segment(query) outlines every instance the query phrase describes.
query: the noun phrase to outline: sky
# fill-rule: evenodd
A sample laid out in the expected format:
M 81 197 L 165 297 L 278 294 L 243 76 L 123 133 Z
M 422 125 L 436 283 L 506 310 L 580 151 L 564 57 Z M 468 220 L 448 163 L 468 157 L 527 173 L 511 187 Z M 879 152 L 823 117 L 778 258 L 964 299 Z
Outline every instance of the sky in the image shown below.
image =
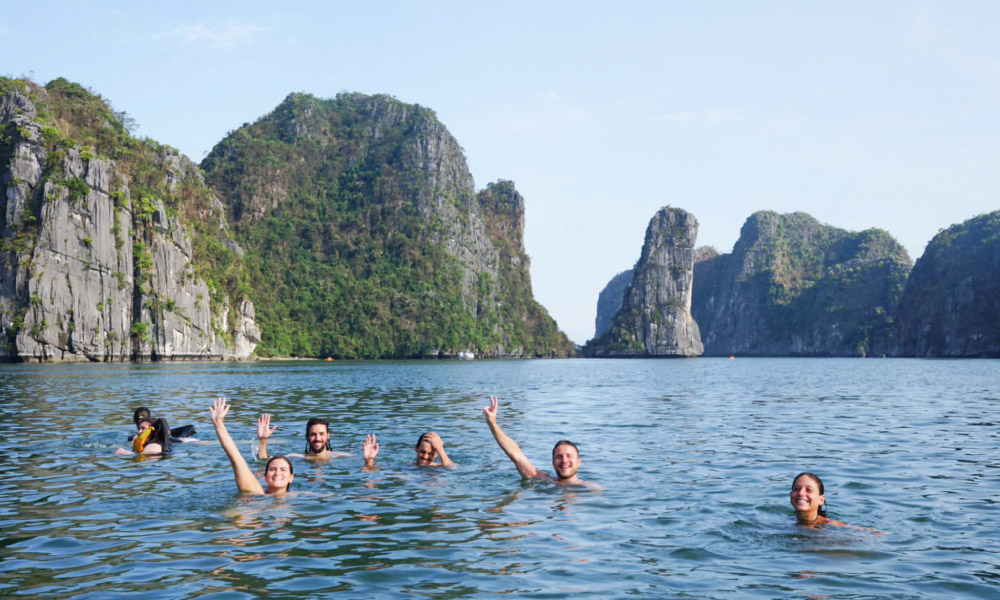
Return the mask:
M 174 147 L 198 162 L 229 132 L 270 112 L 292 91 L 330 99 L 340 92 L 383 93 L 433 109 L 463 148 L 478 190 L 499 179 L 513 180 L 526 203 L 525 239 L 535 296 L 575 343 L 593 337 L 597 296 L 608 281 L 638 260 L 648 222 L 663 205 L 684 208 L 699 220 L 698 243 L 730 253 L 745 220 L 755 211 L 806 212 L 826 224 L 853 231 L 880 227 L 895 236 L 915 261 L 938 230 L 1000 207 L 1000 1 L 605 1 L 410 1 L 276 2 L 0 1 L 0 74 L 45 83 L 59 76 L 85 85 L 136 120 L 137 134 Z

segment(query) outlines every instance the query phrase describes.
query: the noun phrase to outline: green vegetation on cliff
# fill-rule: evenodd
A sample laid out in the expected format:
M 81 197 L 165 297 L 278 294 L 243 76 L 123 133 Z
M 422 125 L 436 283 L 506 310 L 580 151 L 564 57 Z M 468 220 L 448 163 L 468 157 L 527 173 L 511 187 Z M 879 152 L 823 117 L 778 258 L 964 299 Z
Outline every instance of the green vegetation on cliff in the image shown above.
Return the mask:
M 428 108 L 402 103 L 390 97 L 343 94 L 330 101 L 294 93 L 270 114 L 229 134 L 201 163 L 209 183 L 227 199 L 230 219 L 246 255 L 262 338 L 257 354 L 281 356 L 330 356 L 348 358 L 404 358 L 472 350 L 479 354 L 545 356 L 567 354 L 572 346 L 532 296 L 520 239 L 522 223 L 510 226 L 513 198 L 500 183 L 476 195 L 459 146 Z
M 523 248 L 523 199 L 510 181 L 502 180 L 490 184 L 477 195 L 488 235 L 499 254 L 496 294 L 480 294 L 488 299 L 488 305 L 477 308 L 477 320 L 502 324 L 507 346 L 520 345 L 537 355 L 567 355 L 575 352 L 572 345 L 543 307 L 533 297 L 529 268 L 529 259 Z
M 162 203 L 168 217 L 178 217 L 187 229 L 192 243 L 192 264 L 195 274 L 208 284 L 213 305 L 226 297 L 235 302 L 248 296 L 249 279 L 240 259 L 227 244 L 228 233 L 217 226 L 220 218 L 211 219 L 213 198 L 195 164 L 180 156 L 176 150 L 151 140 L 134 137 L 129 132 L 130 118 L 124 113 L 115 111 L 107 100 L 82 85 L 58 77 L 42 87 L 30 81 L 0 78 L 0 99 L 11 89 L 29 97 L 36 111 L 33 120 L 42 127 L 35 141 L 45 147 L 45 160 L 41 177 L 27 203 L 28 210 L 13 237 L 4 240 L 4 250 L 27 250 L 33 247 L 43 206 L 48 200 L 43 193 L 46 183 L 66 187 L 70 202 L 84 202 L 91 188 L 80 175 L 72 176 L 65 172 L 67 156 L 77 152 L 83 166 L 95 159 L 114 164 L 113 176 L 108 185 L 116 210 L 131 210 L 133 239 L 127 241 L 116 219 L 113 228 L 115 248 L 127 243 L 145 248 L 153 227 L 166 227 L 165 223 L 153 223 L 158 201 Z M 16 123 L 10 122 L 0 130 L 0 172 L 8 167 L 11 157 L 8 152 Z M 151 277 L 148 269 L 143 271 L 143 255 L 137 255 L 135 277 L 140 298 L 148 293 L 144 283 Z M 147 309 L 158 310 L 171 306 L 171 300 L 146 296 Z M 22 138 L 28 137 L 29 131 L 15 132 Z M 235 319 L 236 311 L 229 311 L 229 319 Z M 126 274 L 115 273 L 121 282 Z
M 1000 357 L 1000 211 L 978 216 L 940 231 L 931 241 L 913 268 L 899 309 L 899 324 L 900 338 L 897 353 L 904 356 L 949 357 Z
M 795 355 L 846 356 L 890 353 L 895 327 L 893 319 L 907 278 L 911 260 L 903 247 L 887 232 L 876 229 L 852 232 L 825 225 L 805 213 L 779 214 L 762 210 L 748 218 L 733 252 L 696 263 L 692 311 L 701 329 L 706 354 Z

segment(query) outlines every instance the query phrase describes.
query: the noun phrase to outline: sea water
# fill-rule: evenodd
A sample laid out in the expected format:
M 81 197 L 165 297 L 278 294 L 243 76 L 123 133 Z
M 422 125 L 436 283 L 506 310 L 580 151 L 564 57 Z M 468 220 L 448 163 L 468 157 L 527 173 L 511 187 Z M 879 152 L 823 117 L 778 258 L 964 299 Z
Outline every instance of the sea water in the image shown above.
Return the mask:
M 1000 363 L 993 361 L 699 358 L 691 360 L 597 360 L 369 362 L 0 365 L 0 597 L 114 598 L 477 598 L 504 595 L 520 598 L 1000 598 Z M 242 497 L 210 422 L 208 406 L 220 394 L 232 400 L 227 426 L 258 475 L 263 464 L 251 459 L 258 414 L 268 411 L 277 430 L 268 445 L 272 454 L 303 452 L 305 420 L 314 415 L 329 420 L 333 447 L 353 455 L 323 463 L 294 458 L 294 491 L 283 497 Z M 603 491 L 521 479 L 484 424 L 482 410 L 491 394 L 500 397 L 498 422 L 539 468 L 551 471 L 550 450 L 558 439 L 573 439 L 582 453 L 580 475 Z M 137 406 L 147 406 L 174 425 L 195 424 L 199 442 L 180 444 L 164 459 L 119 456 Z M 833 527 L 813 531 L 796 527 L 788 497 L 793 476 L 811 470 L 824 478 L 830 517 L 884 533 Z M 413 446 L 424 431 L 439 432 L 456 469 L 415 467 Z M 362 470 L 361 442 L 372 432 L 381 443 L 376 471 Z

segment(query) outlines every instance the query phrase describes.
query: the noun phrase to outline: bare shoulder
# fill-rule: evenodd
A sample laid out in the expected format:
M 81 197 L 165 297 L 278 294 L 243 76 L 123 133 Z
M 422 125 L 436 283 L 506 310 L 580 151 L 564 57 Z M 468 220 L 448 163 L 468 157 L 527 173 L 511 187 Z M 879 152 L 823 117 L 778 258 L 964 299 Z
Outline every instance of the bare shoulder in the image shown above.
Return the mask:
M 853 525 L 840 521 L 828 519 L 824 519 L 824 524 L 860 531 L 864 531 L 872 533 L 876 535 L 885 535 L 885 532 L 871 528 Z
M 586 489 L 586 491 L 595 492 L 603 492 L 604 488 L 595 482 L 591 481 L 582 480 L 578 480 L 571 483 L 564 483 L 563 485 Z

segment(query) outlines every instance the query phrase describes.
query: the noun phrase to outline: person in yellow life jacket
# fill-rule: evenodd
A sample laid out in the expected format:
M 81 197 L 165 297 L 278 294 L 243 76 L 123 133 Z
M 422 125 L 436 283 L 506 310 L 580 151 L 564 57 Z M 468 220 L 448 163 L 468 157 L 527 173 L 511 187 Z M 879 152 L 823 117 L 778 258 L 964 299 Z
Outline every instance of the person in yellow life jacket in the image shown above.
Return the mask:
M 132 451 L 122 448 L 116 449 L 116 454 L 129 455 L 134 454 L 155 455 L 171 453 L 171 438 L 169 426 L 164 418 L 154 419 L 147 417 L 140 419 L 137 423 L 138 432 L 132 441 Z
M 151 435 L 155 430 L 151 421 L 147 419 L 138 424 L 141 428 L 132 441 L 132 450 L 135 452 L 142 452 Z
M 179 442 L 194 441 L 195 430 L 194 425 L 186 425 L 170 429 L 171 442 Z M 133 418 L 133 422 L 137 428 L 137 433 L 132 434 L 127 438 L 131 443 L 144 427 L 140 425 L 147 420 L 150 424 L 153 420 L 149 408 L 145 407 L 139 407 L 134 411 Z

